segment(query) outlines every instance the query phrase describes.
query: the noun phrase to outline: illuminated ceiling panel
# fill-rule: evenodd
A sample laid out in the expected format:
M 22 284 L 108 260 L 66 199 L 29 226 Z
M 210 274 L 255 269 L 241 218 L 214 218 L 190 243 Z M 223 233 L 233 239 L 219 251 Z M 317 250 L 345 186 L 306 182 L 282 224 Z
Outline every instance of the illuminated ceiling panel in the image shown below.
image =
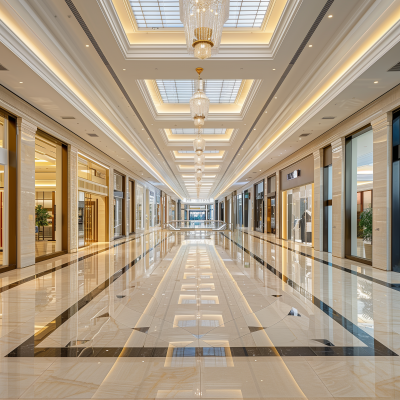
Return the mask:
M 188 104 L 192 96 L 196 89 L 196 84 L 197 80 L 156 80 L 156 82 L 161 98 L 164 103 L 184 103 Z M 234 103 L 237 97 L 242 81 L 243 80 L 205 80 L 205 92 L 211 103 Z
M 171 129 L 171 133 L 179 135 L 184 134 L 189 135 L 193 135 L 197 133 L 197 129 L 193 128 L 173 128 L 175 129 Z M 225 128 L 204 128 L 203 130 L 203 134 L 208 135 L 220 135 L 225 134 L 227 129 Z
M 180 20 L 179 0 L 129 0 L 139 29 L 166 28 L 183 28 L 183 24 Z M 261 27 L 265 15 L 270 2 L 270 0 L 251 1 L 247 0 L 231 0 L 230 5 L 229 18 L 224 27 L 233 28 L 257 28 Z
M 185 154 L 193 154 L 196 152 L 193 150 L 179 150 L 178 153 Z M 208 154 L 212 153 L 213 154 L 221 152 L 218 150 L 206 150 L 204 151 L 203 152 L 203 153 Z

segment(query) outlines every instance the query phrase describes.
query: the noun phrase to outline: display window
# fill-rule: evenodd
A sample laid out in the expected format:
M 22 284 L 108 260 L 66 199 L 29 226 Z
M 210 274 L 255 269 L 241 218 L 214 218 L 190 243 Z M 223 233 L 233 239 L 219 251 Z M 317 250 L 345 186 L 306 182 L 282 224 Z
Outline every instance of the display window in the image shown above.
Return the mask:
M 108 168 L 80 154 L 78 158 L 78 185 L 80 190 L 78 192 L 78 247 L 84 247 L 99 242 L 105 242 L 109 240 L 108 229 L 108 196 L 105 195 L 108 193 Z
M 373 193 L 373 132 L 371 126 L 347 138 L 346 139 L 346 172 L 345 176 L 346 182 L 346 189 L 345 193 L 346 199 L 346 241 L 345 245 L 346 257 L 364 260 L 371 264 L 372 260 L 372 253 L 373 231 L 372 227 L 373 211 L 372 197 Z
M 281 192 L 282 194 L 282 238 L 288 240 L 308 245 L 312 245 L 313 239 L 313 234 L 312 230 L 313 224 L 313 213 L 312 209 L 313 203 L 313 184 L 309 184 Z
M 136 197 L 136 230 L 140 230 L 144 229 L 144 189 L 142 185 L 138 184 L 137 186 Z

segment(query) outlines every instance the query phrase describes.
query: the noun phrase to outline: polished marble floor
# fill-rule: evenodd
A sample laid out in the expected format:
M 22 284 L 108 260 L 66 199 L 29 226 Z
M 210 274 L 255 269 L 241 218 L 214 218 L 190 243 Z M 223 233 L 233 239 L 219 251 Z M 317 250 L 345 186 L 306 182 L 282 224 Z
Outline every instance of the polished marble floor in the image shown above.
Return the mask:
M 400 398 L 400 295 L 397 274 L 380 272 L 321 253 L 294 243 L 282 242 L 273 237 L 252 232 L 171 232 L 158 230 L 106 244 L 100 244 L 23 269 L 0 274 L 1 315 L 0 346 L 0 398 L 173 398 L 244 399 Z

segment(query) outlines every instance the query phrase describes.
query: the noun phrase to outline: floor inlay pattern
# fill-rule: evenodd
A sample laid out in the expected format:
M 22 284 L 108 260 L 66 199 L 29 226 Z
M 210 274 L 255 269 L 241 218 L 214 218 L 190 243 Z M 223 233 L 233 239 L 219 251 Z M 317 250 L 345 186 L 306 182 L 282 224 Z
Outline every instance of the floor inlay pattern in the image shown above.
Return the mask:
M 319 266 L 309 260 L 267 243 L 262 251 L 253 237 L 239 244 L 237 235 L 229 233 L 213 233 L 201 236 L 178 232 L 157 232 L 148 237 L 125 243 L 2 293 L 2 330 L 0 334 L 0 398 L 103 398 L 107 399 L 124 398 L 147 399 L 170 398 L 247 399 L 272 398 L 286 399 L 357 398 L 400 398 L 398 379 L 400 372 L 397 313 L 385 314 L 385 306 L 399 300 L 397 291 L 378 285 L 368 292 L 374 303 L 365 302 L 365 293 L 359 290 L 360 277 L 334 269 L 320 276 Z M 365 321 L 363 314 L 377 312 L 372 329 Z M 322 297 L 319 289 L 326 291 L 329 297 Z

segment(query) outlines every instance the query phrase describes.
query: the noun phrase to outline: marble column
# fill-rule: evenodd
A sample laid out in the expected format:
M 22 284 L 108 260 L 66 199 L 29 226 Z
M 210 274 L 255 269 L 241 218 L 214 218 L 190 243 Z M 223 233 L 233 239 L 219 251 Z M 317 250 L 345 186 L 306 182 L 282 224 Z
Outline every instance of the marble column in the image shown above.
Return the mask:
M 276 170 L 276 185 L 275 192 L 276 190 L 275 203 L 275 222 L 276 234 L 276 238 L 280 238 L 280 221 L 281 217 L 280 202 L 280 172 Z
M 110 167 L 109 172 L 108 197 L 108 205 L 109 211 L 108 209 L 109 221 L 109 241 L 111 242 L 114 238 L 114 169 Z
M 344 180 L 345 174 L 345 138 L 341 138 L 332 142 L 332 220 L 332 255 L 336 257 L 344 258 L 345 254 L 345 184 Z
M 313 221 L 314 249 L 318 251 L 323 251 L 323 149 L 319 149 L 313 153 L 314 157 L 314 193 L 313 216 Z
M 17 196 L 18 210 L 17 221 L 17 268 L 23 268 L 35 264 L 35 138 L 37 127 L 24 119 L 17 118 L 18 163 Z
M 372 266 L 386 271 L 391 269 L 391 217 L 390 213 L 391 209 L 391 175 L 392 157 L 391 153 L 392 141 L 392 113 L 384 113 L 371 122 L 373 133 L 373 192 L 372 196 L 373 214 Z
M 125 217 L 125 236 L 129 236 L 129 234 L 133 229 L 130 228 L 130 216 L 131 212 L 130 207 L 131 202 L 129 188 L 130 183 L 129 178 L 126 174 L 124 177 L 125 184 L 124 189 L 124 196 L 125 202 L 124 200 L 125 213 L 124 211 Z
M 68 212 L 69 216 L 68 233 L 68 252 L 73 253 L 77 252 L 78 246 L 78 149 L 73 146 L 68 146 Z

